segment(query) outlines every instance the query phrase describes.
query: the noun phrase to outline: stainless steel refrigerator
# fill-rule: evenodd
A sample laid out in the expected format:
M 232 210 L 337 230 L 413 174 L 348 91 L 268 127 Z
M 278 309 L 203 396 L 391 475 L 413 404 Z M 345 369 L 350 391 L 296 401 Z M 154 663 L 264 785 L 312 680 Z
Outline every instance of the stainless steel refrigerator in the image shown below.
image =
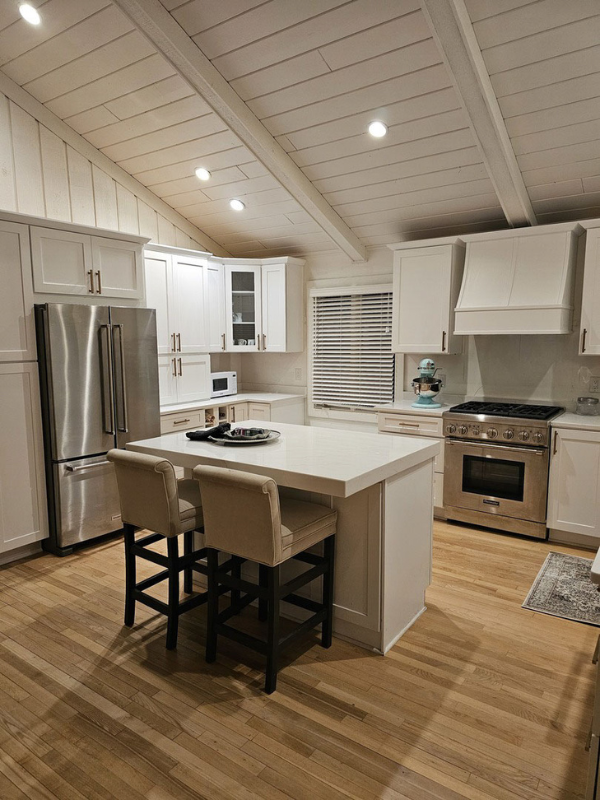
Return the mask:
M 127 442 L 160 435 L 157 341 L 155 309 L 47 303 L 35 307 L 42 406 L 50 529 L 50 538 L 44 542 L 46 549 L 59 555 L 68 555 L 75 545 L 122 528 L 114 467 L 106 459 L 106 452 L 113 448 L 124 448 Z

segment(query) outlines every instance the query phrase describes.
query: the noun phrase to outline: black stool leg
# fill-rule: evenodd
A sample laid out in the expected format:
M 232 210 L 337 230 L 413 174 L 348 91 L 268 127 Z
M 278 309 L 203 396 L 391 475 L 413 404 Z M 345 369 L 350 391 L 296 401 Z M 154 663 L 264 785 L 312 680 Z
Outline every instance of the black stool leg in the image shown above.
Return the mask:
M 267 661 L 265 687 L 265 693 L 270 694 L 276 690 L 278 665 L 279 647 L 280 575 L 280 565 L 268 568 L 268 622 L 267 645 Z
M 329 648 L 332 643 L 333 606 L 334 572 L 335 535 L 330 535 L 324 542 L 324 554 L 327 564 L 327 569 L 323 577 L 323 604 L 326 610 L 327 615 L 322 624 L 322 632 L 321 643 L 324 648 Z
M 207 580 L 208 586 L 207 609 L 206 662 L 211 663 L 216 660 L 217 643 L 216 620 L 218 613 L 218 590 L 219 590 L 217 577 L 218 561 L 218 551 L 212 548 L 207 548 Z
M 259 621 L 266 621 L 268 616 L 268 601 L 265 599 L 259 598 L 258 603 L 258 617 Z M 259 563 L 259 586 L 262 588 L 267 588 L 268 584 L 268 566 Z
M 192 593 L 193 589 L 193 571 L 191 566 L 189 566 L 184 568 L 184 592 L 188 594 Z M 184 532 L 183 539 L 184 537 L 184 555 L 190 555 L 193 551 L 193 531 Z
M 135 528 L 128 524 L 124 524 L 125 567 L 125 603 L 124 624 L 129 627 L 134 626 L 135 616 L 135 601 L 134 594 L 136 582 L 136 565 L 135 556 L 132 551 L 135 541 Z
M 232 557 L 233 564 L 231 572 L 233 578 L 237 579 L 241 579 L 241 571 L 242 559 L 236 555 Z M 241 598 L 241 594 L 240 590 L 236 589 L 231 589 L 231 605 L 234 606 L 238 604 Z
M 168 611 L 167 636 L 166 647 L 170 650 L 175 649 L 177 643 L 179 612 L 179 598 L 178 537 L 176 536 L 167 537 L 168 574 Z

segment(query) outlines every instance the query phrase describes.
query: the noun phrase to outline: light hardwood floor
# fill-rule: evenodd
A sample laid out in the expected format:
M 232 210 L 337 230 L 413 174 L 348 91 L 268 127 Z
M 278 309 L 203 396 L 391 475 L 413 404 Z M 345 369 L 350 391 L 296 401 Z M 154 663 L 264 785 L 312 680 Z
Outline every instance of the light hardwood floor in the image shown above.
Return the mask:
M 286 659 L 275 695 L 263 695 L 260 657 L 224 641 L 216 664 L 209 666 L 203 660 L 205 606 L 182 618 L 178 652 L 164 650 L 165 619 L 140 606 L 135 629 L 122 628 L 123 559 L 121 541 L 106 543 L 65 559 L 44 556 L 0 569 L 0 798 L 82 800 L 206 800 L 381 798 L 400 800 L 522 800 L 573 800 L 583 794 L 586 768 L 585 740 L 591 717 L 593 670 L 591 660 L 597 629 L 523 610 L 520 606 L 548 551 L 583 552 L 436 522 L 433 584 L 428 593 L 428 610 L 384 659 L 337 640 L 328 652 L 318 646 L 316 636 Z

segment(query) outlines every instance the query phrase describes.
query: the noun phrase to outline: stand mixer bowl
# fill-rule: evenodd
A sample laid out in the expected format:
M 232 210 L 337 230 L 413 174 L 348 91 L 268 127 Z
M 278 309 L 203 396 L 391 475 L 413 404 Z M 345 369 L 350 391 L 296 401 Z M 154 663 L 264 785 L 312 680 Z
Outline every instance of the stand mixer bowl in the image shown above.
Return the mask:
M 441 391 L 442 385 L 441 381 L 432 376 L 422 376 L 418 378 L 415 378 L 412 382 L 414 393 L 421 398 L 433 399 Z

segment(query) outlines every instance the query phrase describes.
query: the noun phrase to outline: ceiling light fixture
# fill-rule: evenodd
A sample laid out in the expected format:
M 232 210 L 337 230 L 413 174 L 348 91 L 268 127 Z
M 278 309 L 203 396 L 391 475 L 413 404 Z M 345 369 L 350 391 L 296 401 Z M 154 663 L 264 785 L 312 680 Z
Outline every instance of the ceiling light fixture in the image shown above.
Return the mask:
M 371 135 L 376 138 L 384 137 L 387 133 L 388 128 L 385 124 L 379 121 L 374 121 L 368 126 L 368 130 Z
M 29 4 L 26 3 L 19 6 L 19 11 L 22 17 L 29 23 L 33 25 L 37 25 L 41 23 L 41 18 L 36 8 Z
M 232 209 L 236 211 L 241 211 L 245 208 L 245 204 L 240 200 L 238 199 L 234 199 L 230 200 L 229 204 Z
M 211 175 L 209 171 L 202 167 L 200 167 L 195 170 L 195 174 L 197 178 L 203 181 L 207 181 L 209 180 Z

